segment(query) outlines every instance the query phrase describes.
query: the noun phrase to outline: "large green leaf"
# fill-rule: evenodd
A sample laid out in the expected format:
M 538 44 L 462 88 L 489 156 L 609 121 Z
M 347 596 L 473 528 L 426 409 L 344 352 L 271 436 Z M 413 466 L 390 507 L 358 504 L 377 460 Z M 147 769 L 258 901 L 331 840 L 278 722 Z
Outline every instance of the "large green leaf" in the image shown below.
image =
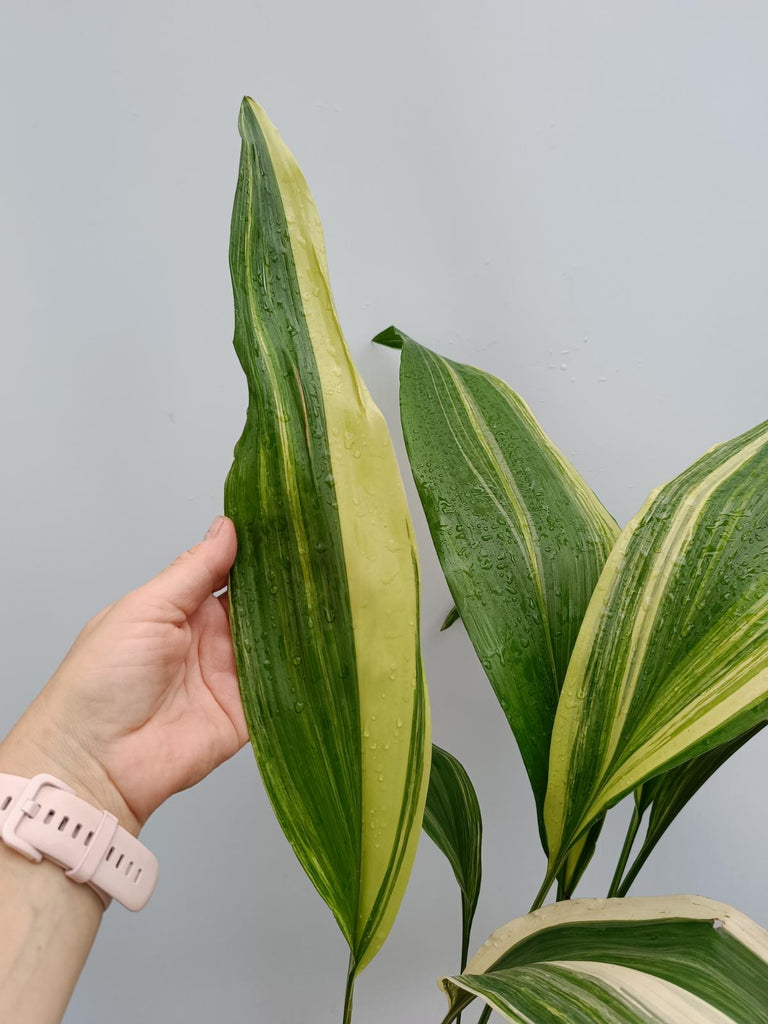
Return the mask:
M 466 771 L 458 760 L 440 747 L 433 745 L 429 785 L 423 823 L 424 830 L 448 859 L 460 888 L 462 900 L 462 945 L 460 971 L 465 968 L 468 953 L 471 928 L 481 884 L 482 817 L 475 790 Z
M 632 821 L 638 825 L 650 807 L 650 816 L 647 830 L 640 848 L 629 870 L 617 888 L 615 895 L 625 896 L 640 870 L 668 827 L 699 789 L 718 769 L 751 738 L 765 727 L 765 723 L 760 723 L 744 734 L 650 780 L 635 791 L 636 813 Z
M 510 923 L 493 934 L 459 977 L 441 979 L 451 1007 L 443 1024 L 453 1021 L 476 996 L 515 1024 L 597 1024 L 747 1024 L 768 1024 L 768 932 L 729 906 L 696 896 L 598 900 L 578 900 L 554 904 Z
M 673 481 L 656 491 L 621 535 L 607 562 L 592 599 L 570 663 L 552 735 L 550 778 L 545 814 L 550 850 L 550 878 L 559 868 L 567 851 L 604 811 L 649 778 L 738 737 L 768 718 L 768 424 L 764 424 L 712 449 Z
M 235 347 L 249 384 L 247 419 L 225 487 L 225 509 L 237 527 L 239 549 L 230 580 L 231 625 L 244 706 L 259 767 L 278 819 L 304 868 L 333 913 L 351 948 L 351 979 L 379 950 L 396 914 L 414 858 L 428 782 L 430 745 L 428 711 L 419 644 L 418 566 L 411 522 L 387 426 L 354 367 L 343 341 L 331 295 L 320 222 L 304 178 L 271 122 L 257 105 L 246 98 L 240 112 L 241 160 L 232 221 L 230 259 L 235 301 Z
M 542 813 L 547 781 L 550 736 L 561 686 L 583 614 L 618 529 L 597 498 L 539 427 L 526 404 L 500 380 L 484 372 L 437 355 L 392 327 L 373 340 L 402 349 L 400 373 L 400 409 L 408 456 L 438 556 L 459 613 L 518 742 L 533 790 L 543 837 Z

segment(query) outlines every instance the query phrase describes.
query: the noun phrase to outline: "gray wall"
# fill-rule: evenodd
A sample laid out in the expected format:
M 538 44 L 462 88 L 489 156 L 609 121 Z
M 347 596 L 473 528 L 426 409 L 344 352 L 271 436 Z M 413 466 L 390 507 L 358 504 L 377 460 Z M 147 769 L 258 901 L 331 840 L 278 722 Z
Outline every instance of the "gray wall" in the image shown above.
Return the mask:
M 759 2 L 460 2 L 324 0 L 102 3 L 6 0 L 0 7 L 0 334 L 4 499 L 0 506 L 6 569 L 2 593 L 3 677 L 0 731 L 8 727 L 52 671 L 84 620 L 196 541 L 221 505 L 222 483 L 243 421 L 246 392 L 233 350 L 226 239 L 238 157 L 237 108 L 245 91 L 265 105 L 304 167 L 324 219 L 335 293 L 351 349 L 401 444 L 396 403 L 396 356 L 368 345 L 371 335 L 393 321 L 430 346 L 500 374 L 529 400 L 544 426 L 623 523 L 647 494 L 710 446 L 767 416 L 768 123 L 766 119 L 768 11 Z M 143 838 L 159 855 L 163 874 L 155 898 L 141 915 L 111 910 L 69 1013 L 68 1024 L 235 1021 L 338 1022 L 346 953 L 331 917 L 302 874 L 272 817 L 248 748 L 193 791 L 177 796 L 149 822 Z M 449 601 L 403 458 L 424 569 L 424 643 L 437 739 L 463 759 L 476 783 L 486 821 L 485 882 L 474 938 L 524 911 L 543 874 L 531 804 L 518 755 L 462 629 L 436 633 Z M 768 830 L 762 784 L 768 762 L 768 734 L 741 751 L 683 814 L 639 880 L 637 893 L 700 892 L 732 903 L 768 926 L 764 872 Z M 456 965 L 459 900 L 447 865 L 425 840 L 392 938 L 358 985 L 359 1024 L 438 1020 L 443 1006 L 433 979 Z M 581 894 L 603 894 L 627 815 L 615 811 Z

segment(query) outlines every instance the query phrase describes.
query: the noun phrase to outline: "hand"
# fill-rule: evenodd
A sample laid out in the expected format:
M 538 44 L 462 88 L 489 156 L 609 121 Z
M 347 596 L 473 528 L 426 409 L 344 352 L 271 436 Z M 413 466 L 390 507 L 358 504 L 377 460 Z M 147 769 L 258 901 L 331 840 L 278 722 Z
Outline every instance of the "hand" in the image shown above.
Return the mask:
M 213 596 L 225 586 L 238 544 L 232 521 L 218 516 L 203 541 L 185 553 L 159 575 L 100 612 L 84 628 L 53 677 L 0 747 L 0 769 L 24 776 L 47 770 L 72 786 L 76 793 L 117 815 L 123 827 L 137 833 L 150 814 L 172 794 L 195 784 L 244 745 L 248 735 L 240 697 L 228 622 L 227 595 Z

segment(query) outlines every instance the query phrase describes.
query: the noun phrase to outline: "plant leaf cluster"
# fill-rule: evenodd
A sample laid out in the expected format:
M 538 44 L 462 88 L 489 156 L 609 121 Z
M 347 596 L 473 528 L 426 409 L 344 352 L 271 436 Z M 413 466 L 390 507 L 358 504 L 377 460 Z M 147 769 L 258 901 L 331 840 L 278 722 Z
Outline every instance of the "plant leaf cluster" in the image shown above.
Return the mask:
M 240 113 L 241 161 L 232 221 L 230 258 L 235 304 L 235 347 L 249 385 L 246 421 L 225 486 L 225 510 L 238 528 L 239 551 L 230 579 L 230 620 L 243 701 L 256 758 L 275 813 L 302 866 L 334 915 L 351 951 L 343 1019 L 351 1020 L 354 979 L 383 946 L 405 891 L 422 825 L 450 862 L 461 893 L 461 974 L 443 980 L 453 1022 L 476 997 L 510 1021 L 540 1024 L 567 1019 L 575 1024 L 701 1021 L 744 1024 L 768 1021 L 768 934 L 730 907 L 693 897 L 626 898 L 631 882 L 676 816 L 710 776 L 768 722 L 768 422 L 718 445 L 653 494 L 623 531 L 514 391 L 492 375 L 441 356 L 392 326 L 373 340 L 400 350 L 400 413 L 410 468 L 454 605 L 443 628 L 460 618 L 519 747 L 528 777 L 547 869 L 531 913 L 497 932 L 467 965 L 471 925 L 480 890 L 482 826 L 478 797 L 462 764 L 432 742 L 419 639 L 419 572 L 414 533 L 389 432 L 345 346 L 332 298 L 320 219 L 298 165 L 262 109 L 246 98 Z M 629 795 L 636 808 L 608 897 L 597 902 L 570 899 L 594 852 L 608 810 Z M 555 883 L 558 902 L 539 911 Z

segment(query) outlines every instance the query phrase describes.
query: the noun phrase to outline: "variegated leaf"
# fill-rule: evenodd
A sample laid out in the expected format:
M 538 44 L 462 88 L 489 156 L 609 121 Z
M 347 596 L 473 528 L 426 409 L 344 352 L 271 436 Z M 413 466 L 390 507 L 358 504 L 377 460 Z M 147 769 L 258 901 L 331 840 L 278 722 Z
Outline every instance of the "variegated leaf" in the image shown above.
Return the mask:
M 592 590 L 619 529 L 581 477 L 539 427 L 526 403 L 500 380 L 484 372 L 439 356 L 392 326 L 373 340 L 402 350 L 400 373 L 400 409 L 408 456 L 438 556 L 459 613 L 518 742 L 535 797 L 543 839 L 542 813 L 547 779 L 550 733 L 566 668 Z
M 545 817 L 550 850 L 550 879 L 554 876 L 571 846 L 611 806 L 646 780 L 738 737 L 768 718 L 768 424 L 763 424 L 730 441 L 715 447 L 669 484 L 657 490 L 623 532 L 611 554 L 594 592 L 568 670 L 553 731 Z
M 507 1020 L 520 1024 L 597 1024 L 768 1024 L 768 932 L 729 906 L 696 896 L 578 900 L 554 904 L 514 921 L 495 932 L 459 976 L 442 979 L 441 983 L 451 1006 L 443 1024 L 451 1024 L 476 996 Z
M 671 823 L 707 780 L 735 753 L 757 733 L 765 727 L 765 723 L 761 723 L 744 734 L 650 780 L 635 791 L 636 813 L 632 820 L 638 825 L 650 807 L 648 827 L 637 855 L 628 871 L 616 888 L 615 895 L 620 896 L 626 895 L 640 870 Z
M 237 527 L 239 547 L 230 582 L 231 625 L 243 700 L 254 749 L 275 812 L 303 867 L 334 914 L 351 950 L 350 980 L 377 952 L 389 931 L 405 889 L 420 832 L 429 771 L 430 730 L 419 643 L 419 578 L 413 533 L 389 432 L 345 348 L 331 294 L 321 225 L 304 177 L 271 122 L 254 102 L 246 98 L 240 113 L 241 161 L 232 222 L 230 258 L 235 300 L 235 347 L 248 381 L 248 415 L 225 486 L 225 509 Z

